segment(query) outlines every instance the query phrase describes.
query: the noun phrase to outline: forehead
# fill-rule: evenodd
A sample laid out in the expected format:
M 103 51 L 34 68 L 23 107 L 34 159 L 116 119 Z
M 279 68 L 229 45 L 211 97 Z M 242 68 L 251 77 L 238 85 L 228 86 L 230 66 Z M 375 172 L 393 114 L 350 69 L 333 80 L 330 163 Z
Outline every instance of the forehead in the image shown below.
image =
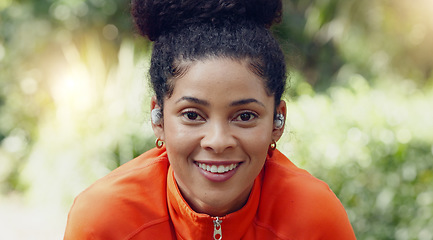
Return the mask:
M 248 60 L 237 60 L 226 58 L 212 58 L 203 60 L 191 62 L 183 65 L 185 71 L 179 77 L 172 79 L 174 88 L 172 93 L 167 99 L 185 96 L 184 95 L 205 98 L 214 98 L 220 100 L 224 99 L 243 98 L 250 98 L 252 97 L 265 99 L 266 98 L 273 98 L 267 94 L 264 79 L 260 77 L 252 71 Z

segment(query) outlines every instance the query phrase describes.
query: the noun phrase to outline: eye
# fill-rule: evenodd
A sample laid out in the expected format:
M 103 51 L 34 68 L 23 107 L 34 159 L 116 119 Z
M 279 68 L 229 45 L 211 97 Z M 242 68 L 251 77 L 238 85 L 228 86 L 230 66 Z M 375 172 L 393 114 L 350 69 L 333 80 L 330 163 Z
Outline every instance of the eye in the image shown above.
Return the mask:
M 185 118 L 190 121 L 204 121 L 204 118 L 200 116 L 201 115 L 194 111 L 185 111 L 187 112 L 183 112 L 182 115 Z
M 186 112 L 188 113 L 184 113 L 184 116 L 188 118 L 190 120 L 195 120 L 197 119 L 199 115 L 197 113 L 193 112 Z
M 235 117 L 234 121 L 238 121 L 245 122 L 251 121 L 258 117 L 257 114 L 256 114 L 252 112 L 243 112 L 241 113 Z

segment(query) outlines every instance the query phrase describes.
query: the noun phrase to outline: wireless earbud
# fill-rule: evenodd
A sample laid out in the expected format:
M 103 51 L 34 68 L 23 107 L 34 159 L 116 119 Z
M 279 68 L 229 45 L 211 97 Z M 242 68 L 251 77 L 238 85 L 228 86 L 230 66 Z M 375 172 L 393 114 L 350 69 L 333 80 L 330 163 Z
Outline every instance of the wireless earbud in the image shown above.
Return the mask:
M 285 121 L 283 114 L 276 114 L 276 116 L 274 122 L 274 127 L 277 129 L 281 129 L 284 125 L 284 119 Z
M 157 125 L 161 124 L 163 115 L 161 109 L 157 108 L 156 108 L 151 111 L 151 120 L 153 124 Z

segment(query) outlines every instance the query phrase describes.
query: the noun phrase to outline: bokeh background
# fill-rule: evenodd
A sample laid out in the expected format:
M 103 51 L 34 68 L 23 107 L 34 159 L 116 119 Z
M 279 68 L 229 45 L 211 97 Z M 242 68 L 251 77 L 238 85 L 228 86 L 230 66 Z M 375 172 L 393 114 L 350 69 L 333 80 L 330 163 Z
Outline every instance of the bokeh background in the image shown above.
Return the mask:
M 358 239 L 410 239 L 433 240 L 433 2 L 429 0 L 385 0 L 367 1 L 345 0 L 284 0 L 284 21 L 273 29 L 286 54 L 290 72 L 290 83 L 284 97 L 288 103 L 287 131 L 277 145 L 293 162 L 328 183 L 345 206 Z M 97 179 L 153 146 L 154 138 L 149 122 L 149 99 L 152 93 L 149 87 L 147 74 L 151 44 L 136 33 L 129 15 L 129 1 L 123 0 L 0 0 L 0 239 L 62 239 L 67 214 L 75 196 Z

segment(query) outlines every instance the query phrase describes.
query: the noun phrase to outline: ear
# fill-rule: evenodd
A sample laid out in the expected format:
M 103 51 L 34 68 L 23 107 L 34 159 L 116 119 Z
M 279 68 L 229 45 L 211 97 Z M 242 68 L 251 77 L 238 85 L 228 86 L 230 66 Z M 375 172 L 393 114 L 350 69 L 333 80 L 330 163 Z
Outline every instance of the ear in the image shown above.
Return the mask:
M 156 137 L 163 141 L 164 141 L 164 124 L 163 117 L 162 115 L 162 120 L 160 123 L 156 124 L 155 123 L 151 121 L 152 128 Z M 151 99 L 151 104 L 150 109 L 151 111 L 154 109 L 160 109 L 162 110 L 160 106 L 158 105 L 156 96 L 153 96 Z
M 285 126 L 286 112 L 286 102 L 283 100 L 282 99 L 276 109 L 276 113 L 278 114 L 282 114 L 284 117 L 283 127 L 279 128 L 277 128 L 274 126 L 272 133 L 272 138 L 274 141 L 278 141 L 281 137 L 284 131 Z

